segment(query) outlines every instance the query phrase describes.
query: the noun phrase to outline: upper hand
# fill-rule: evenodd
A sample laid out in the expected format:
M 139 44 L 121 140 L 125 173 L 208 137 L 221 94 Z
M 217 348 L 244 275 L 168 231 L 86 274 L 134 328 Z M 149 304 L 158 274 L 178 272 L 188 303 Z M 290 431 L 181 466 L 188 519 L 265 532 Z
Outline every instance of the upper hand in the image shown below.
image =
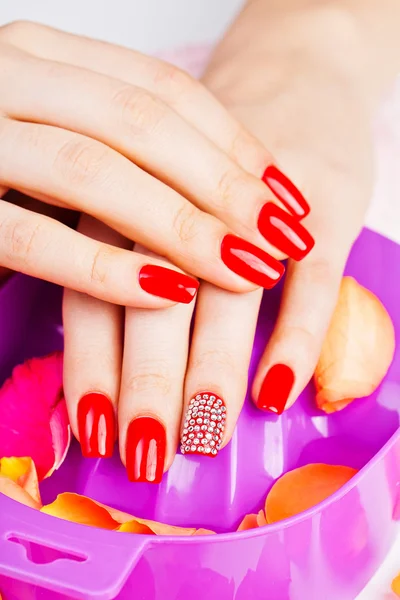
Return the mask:
M 10 188 L 18 189 L 41 202 L 88 214 L 109 226 L 128 242 L 115 243 L 101 239 L 94 241 L 87 230 L 75 232 L 50 219 L 5 200 L 0 201 L 0 265 L 41 277 L 102 299 L 127 306 L 164 307 L 178 301 L 191 301 L 198 283 L 180 273 L 181 269 L 231 291 L 241 292 L 275 285 L 285 270 L 278 260 L 285 256 L 259 225 L 259 215 L 265 204 L 280 204 L 261 180 L 261 175 L 273 159 L 260 143 L 243 129 L 202 85 L 174 67 L 129 50 L 67 34 L 29 23 L 14 23 L 0 29 L 0 197 Z M 132 240 L 171 260 L 175 267 L 167 270 L 155 257 L 146 259 L 130 251 Z M 245 156 L 244 165 L 238 164 L 237 154 Z M 252 164 L 251 174 L 244 166 Z

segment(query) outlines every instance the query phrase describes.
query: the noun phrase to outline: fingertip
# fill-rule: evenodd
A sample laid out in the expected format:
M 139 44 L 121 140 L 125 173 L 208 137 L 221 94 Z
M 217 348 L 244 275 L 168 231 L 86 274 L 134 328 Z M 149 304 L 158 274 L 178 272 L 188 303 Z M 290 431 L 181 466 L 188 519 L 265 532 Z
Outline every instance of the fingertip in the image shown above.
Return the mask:
M 278 415 L 281 415 L 288 406 L 290 396 L 294 386 L 295 380 L 295 375 L 293 369 L 285 363 L 276 363 L 268 368 L 260 384 L 255 389 L 253 386 L 253 400 L 258 409 Z

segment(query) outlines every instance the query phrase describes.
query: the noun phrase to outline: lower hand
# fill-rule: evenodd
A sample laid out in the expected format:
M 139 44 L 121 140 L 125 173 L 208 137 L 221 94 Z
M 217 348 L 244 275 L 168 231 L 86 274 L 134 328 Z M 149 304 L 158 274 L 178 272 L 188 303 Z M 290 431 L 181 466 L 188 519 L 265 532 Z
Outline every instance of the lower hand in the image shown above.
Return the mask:
M 263 47 L 257 48 L 254 23 L 250 29 L 253 39 L 229 37 L 217 52 L 204 80 L 236 117 L 268 146 L 310 202 L 313 211 L 304 220 L 316 241 L 315 247 L 305 259 L 296 263 L 296 232 L 287 230 L 286 253 L 290 257 L 280 313 L 272 336 L 261 360 L 253 386 L 253 398 L 259 408 L 279 414 L 293 403 L 312 375 L 333 309 L 347 256 L 362 226 L 371 193 L 372 171 L 371 111 L 347 64 L 340 66 L 329 55 L 323 60 L 316 48 L 305 48 L 303 53 L 282 52 L 270 57 Z M 175 306 L 156 313 L 132 308 L 126 312 L 124 352 L 121 351 L 122 315 L 119 309 L 67 292 L 64 303 L 65 331 L 65 386 L 73 428 L 87 454 L 99 456 L 100 429 L 102 411 L 106 406 L 112 441 L 118 430 L 113 415 L 117 413 L 121 456 L 133 481 L 158 481 L 173 460 L 181 431 L 183 452 L 213 455 L 230 440 L 246 394 L 248 368 L 261 298 L 261 290 L 238 295 L 203 282 L 199 290 L 192 342 L 188 349 L 189 330 L 193 307 Z M 213 420 L 197 407 L 196 416 L 185 427 L 187 410 L 204 399 L 203 394 L 222 400 L 226 418 Z M 255 176 L 257 170 L 239 153 L 236 160 Z M 89 391 L 100 392 L 106 400 L 85 397 Z M 260 35 L 261 46 L 268 37 L 263 30 Z M 223 423 L 223 427 L 210 426 L 210 422 Z M 282 39 L 289 39 L 282 29 Z

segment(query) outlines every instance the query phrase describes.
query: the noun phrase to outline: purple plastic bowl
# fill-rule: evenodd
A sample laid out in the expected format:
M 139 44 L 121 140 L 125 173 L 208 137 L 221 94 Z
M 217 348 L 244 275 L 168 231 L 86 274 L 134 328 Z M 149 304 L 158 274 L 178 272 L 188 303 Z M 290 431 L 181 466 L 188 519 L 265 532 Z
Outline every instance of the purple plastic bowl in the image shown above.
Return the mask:
M 256 411 L 248 398 L 233 439 L 214 462 L 201 457 L 179 455 L 159 486 L 129 483 L 116 453 L 112 460 L 83 460 L 75 444 L 62 468 L 42 485 L 43 499 L 50 502 L 59 491 L 76 491 L 134 514 L 178 525 L 196 525 L 218 530 L 219 536 L 176 538 L 121 534 L 84 527 L 49 517 L 0 495 L 0 589 L 6 600 L 114 599 L 125 600 L 261 600 L 353 600 L 381 564 L 395 536 L 394 509 L 400 495 L 400 354 L 399 349 L 383 384 L 370 398 L 357 401 L 341 413 L 328 416 L 315 409 L 312 387 L 307 388 L 291 411 L 278 418 Z M 60 322 L 60 290 L 18 275 L 0 291 L 0 380 L 9 374 L 12 364 L 33 355 L 39 355 L 63 346 Z M 235 528 L 244 514 L 260 508 L 273 481 L 286 471 L 311 462 L 349 465 L 361 469 L 356 477 L 328 500 L 299 516 L 271 526 L 240 533 L 223 533 Z M 370 231 L 363 231 L 352 253 L 346 270 L 379 296 L 391 315 L 398 333 L 400 328 L 400 247 Z M 280 290 L 266 293 L 257 333 L 250 377 L 269 335 L 278 310 Z

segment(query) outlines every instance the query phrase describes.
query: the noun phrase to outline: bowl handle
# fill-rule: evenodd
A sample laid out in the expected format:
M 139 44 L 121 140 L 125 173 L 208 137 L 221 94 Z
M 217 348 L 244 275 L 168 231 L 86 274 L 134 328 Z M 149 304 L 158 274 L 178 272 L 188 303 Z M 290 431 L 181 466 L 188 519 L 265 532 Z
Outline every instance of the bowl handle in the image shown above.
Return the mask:
M 44 515 L 19 504 L 0 494 L 0 575 L 62 594 L 66 597 L 81 600 L 112 600 L 118 595 L 150 540 L 148 536 L 112 532 L 79 525 Z

